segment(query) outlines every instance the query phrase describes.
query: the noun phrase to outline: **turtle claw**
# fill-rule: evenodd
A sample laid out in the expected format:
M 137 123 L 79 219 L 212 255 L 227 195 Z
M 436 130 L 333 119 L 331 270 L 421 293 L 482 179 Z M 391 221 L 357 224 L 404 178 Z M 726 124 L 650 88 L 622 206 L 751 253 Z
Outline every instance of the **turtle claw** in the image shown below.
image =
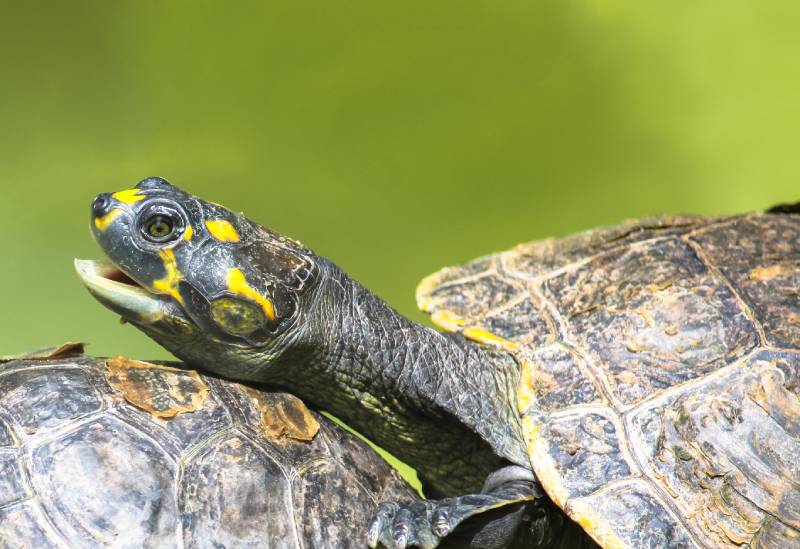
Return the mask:
M 438 501 L 417 501 L 409 503 L 400 503 L 390 502 L 381 504 L 368 529 L 367 541 L 370 548 L 397 549 L 417 548 L 426 549 L 433 549 L 441 542 L 441 537 L 434 534 L 430 520 L 437 507 Z
M 370 549 L 376 549 L 379 542 L 385 538 L 386 524 L 392 522 L 392 518 L 399 507 L 395 502 L 388 502 L 380 505 L 368 528 L 367 535 L 367 543 Z
M 447 512 L 443 509 L 438 509 L 433 513 L 432 526 L 432 530 L 435 536 L 442 538 L 449 534 L 451 529 Z
M 370 548 L 397 549 L 417 548 L 424 549 L 434 549 L 466 519 L 506 503 L 504 499 L 488 494 L 479 494 L 436 500 L 424 500 L 407 503 L 390 502 L 381 504 L 369 526 L 367 539 Z
M 516 465 L 510 465 L 489 476 L 484 486 L 485 492 L 436 500 L 417 500 L 409 502 L 385 502 L 380 505 L 369 526 L 367 533 L 367 542 L 370 548 L 399 549 L 415 548 L 424 549 L 434 549 L 448 536 L 452 539 L 463 537 L 465 533 L 462 524 L 473 516 L 482 515 L 487 519 L 465 526 L 468 531 L 486 529 L 495 538 L 510 528 L 514 531 L 519 526 L 503 521 L 496 523 L 490 512 L 503 508 L 512 510 L 514 505 L 534 501 L 542 497 L 542 493 L 531 472 Z M 475 547 L 486 547 L 480 544 Z

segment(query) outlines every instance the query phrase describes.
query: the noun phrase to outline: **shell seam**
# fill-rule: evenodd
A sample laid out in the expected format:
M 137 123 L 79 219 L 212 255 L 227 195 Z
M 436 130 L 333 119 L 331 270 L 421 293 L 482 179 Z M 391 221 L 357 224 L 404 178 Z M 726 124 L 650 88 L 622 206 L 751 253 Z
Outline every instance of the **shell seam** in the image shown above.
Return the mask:
M 711 259 L 706 254 L 699 242 L 692 240 L 690 236 L 682 237 L 682 239 L 693 251 L 698 258 L 715 277 L 718 277 L 733 295 L 745 316 L 752 325 L 757 334 L 760 346 L 768 346 L 768 341 L 763 327 L 756 317 L 751 307 L 731 281 Z

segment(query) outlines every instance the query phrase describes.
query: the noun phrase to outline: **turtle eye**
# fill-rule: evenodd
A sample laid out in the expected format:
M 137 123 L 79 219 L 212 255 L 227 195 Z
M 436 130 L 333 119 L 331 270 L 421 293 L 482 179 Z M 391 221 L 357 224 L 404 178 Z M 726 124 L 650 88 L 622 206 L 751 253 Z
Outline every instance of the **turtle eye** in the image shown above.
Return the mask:
M 172 239 L 174 231 L 174 223 L 170 218 L 162 215 L 154 215 L 146 222 L 145 227 L 146 235 L 156 242 L 163 242 Z
M 157 244 L 161 244 L 173 241 L 180 237 L 183 231 L 185 224 L 181 215 L 175 208 L 162 204 L 155 204 L 140 216 L 141 220 L 139 226 L 142 237 L 149 242 Z

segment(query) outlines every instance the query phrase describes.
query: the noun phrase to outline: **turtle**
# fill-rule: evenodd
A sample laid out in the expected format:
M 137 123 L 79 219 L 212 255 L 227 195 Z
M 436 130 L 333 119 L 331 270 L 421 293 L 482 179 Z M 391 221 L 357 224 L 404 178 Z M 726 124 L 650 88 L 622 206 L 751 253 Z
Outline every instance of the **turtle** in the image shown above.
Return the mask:
M 98 300 L 192 366 L 249 383 L 271 383 L 340 418 L 417 469 L 427 499 L 405 503 L 388 499 L 379 505 L 366 533 L 369 546 L 434 548 L 466 521 L 524 504 L 533 510 L 521 521 L 511 512 L 504 523 L 510 538 L 529 547 L 679 548 L 800 547 L 800 473 L 794 457 L 800 453 L 800 219 L 794 208 L 722 217 L 669 215 L 633 220 L 564 237 L 534 241 L 441 270 L 422 280 L 416 291 L 417 304 L 439 330 L 408 320 L 332 262 L 298 242 L 216 204 L 202 200 L 160 178 L 146 178 L 130 189 L 97 195 L 92 204 L 91 231 L 107 259 L 76 262 L 81 281 Z
M 189 370 L 179 363 L 152 363 L 118 357 L 104 359 L 84 355 L 80 345 L 66 345 L 50 351 L 31 353 L 0 364 L 0 548 L 38 547 L 275 547 L 286 548 L 359 547 L 357 532 L 365 528 L 377 503 L 387 497 L 413 500 L 417 496 L 405 482 L 361 440 L 305 406 L 297 397 L 276 391 L 251 388 Z

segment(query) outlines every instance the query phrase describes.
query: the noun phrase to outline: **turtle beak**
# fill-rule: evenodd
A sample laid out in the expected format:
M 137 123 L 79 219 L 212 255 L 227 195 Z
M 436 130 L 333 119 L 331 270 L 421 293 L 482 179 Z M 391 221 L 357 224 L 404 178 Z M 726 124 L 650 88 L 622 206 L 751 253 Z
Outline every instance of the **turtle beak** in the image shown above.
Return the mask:
M 112 263 L 106 260 L 87 260 L 75 259 L 74 264 L 78 275 L 91 294 L 105 306 L 119 314 L 125 319 L 141 324 L 151 324 L 163 319 L 165 315 L 170 314 L 169 305 L 162 299 L 146 290 L 131 279 Z

